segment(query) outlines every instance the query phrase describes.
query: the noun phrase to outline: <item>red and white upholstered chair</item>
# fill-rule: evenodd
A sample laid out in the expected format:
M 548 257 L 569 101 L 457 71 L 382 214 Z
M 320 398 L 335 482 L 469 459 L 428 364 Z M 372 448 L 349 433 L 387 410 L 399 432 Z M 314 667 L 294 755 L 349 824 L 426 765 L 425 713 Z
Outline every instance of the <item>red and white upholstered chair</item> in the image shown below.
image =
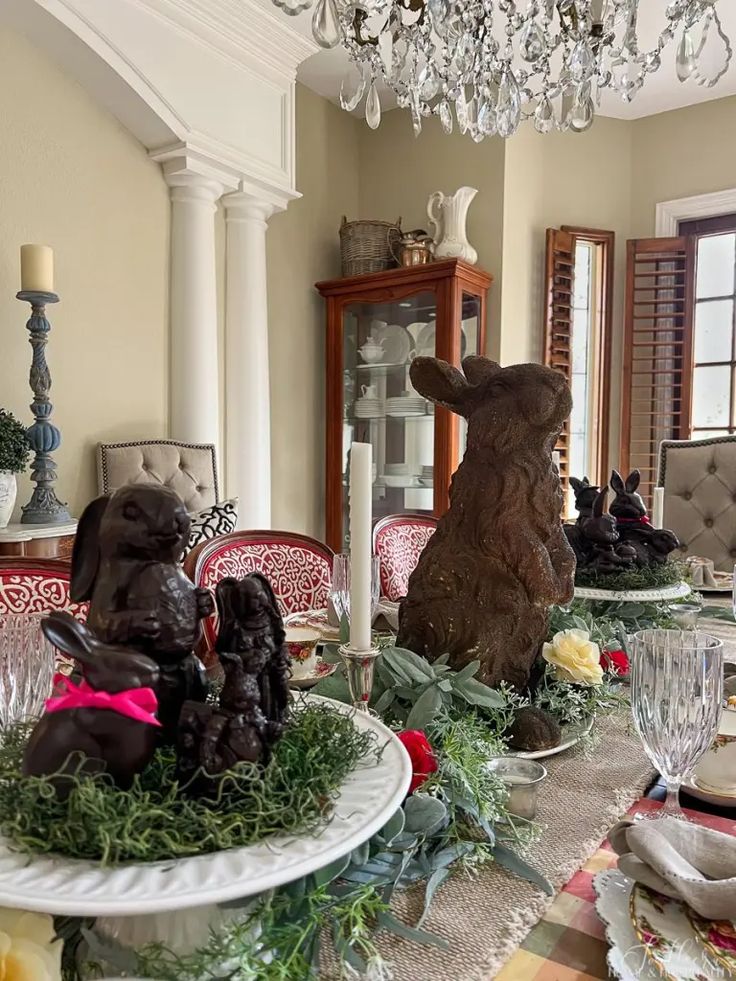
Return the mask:
M 87 604 L 73 603 L 70 598 L 70 564 L 67 560 L 27 557 L 0 558 L 0 614 L 21 614 L 25 613 L 44 614 L 59 610 L 67 610 L 80 619 L 86 619 Z
M 240 578 L 252 572 L 260 572 L 269 579 L 284 617 L 291 613 L 326 607 L 332 579 L 333 552 L 328 546 L 312 538 L 289 532 L 277 531 L 236 531 L 202 543 L 194 548 L 185 558 L 184 570 L 196 585 L 213 590 L 219 581 L 228 576 Z M 205 640 L 208 652 L 213 649 L 216 632 L 216 621 L 214 617 L 204 623 Z
M 409 578 L 417 564 L 421 553 L 438 526 L 435 517 L 406 513 L 387 516 L 376 523 L 373 532 L 373 551 L 380 561 L 381 595 L 390 601 L 397 601 L 406 596 Z

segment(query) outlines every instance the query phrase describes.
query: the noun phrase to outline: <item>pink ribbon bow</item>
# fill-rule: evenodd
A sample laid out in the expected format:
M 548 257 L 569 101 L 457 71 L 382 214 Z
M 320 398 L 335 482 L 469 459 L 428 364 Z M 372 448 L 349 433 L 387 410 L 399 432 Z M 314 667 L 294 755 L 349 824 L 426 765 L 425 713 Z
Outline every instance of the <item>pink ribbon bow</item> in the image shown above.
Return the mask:
M 84 679 L 79 686 L 62 674 L 56 674 L 54 681 L 55 693 L 45 703 L 46 712 L 51 713 L 63 710 L 83 708 L 94 708 L 112 711 L 135 720 L 159 727 L 161 725 L 155 714 L 158 707 L 158 701 L 154 690 L 149 687 L 129 689 L 113 694 L 108 692 L 95 690 Z
M 617 517 L 616 520 L 618 524 L 638 523 L 640 524 L 649 525 L 652 523 L 647 515 L 636 518 L 623 518 Z

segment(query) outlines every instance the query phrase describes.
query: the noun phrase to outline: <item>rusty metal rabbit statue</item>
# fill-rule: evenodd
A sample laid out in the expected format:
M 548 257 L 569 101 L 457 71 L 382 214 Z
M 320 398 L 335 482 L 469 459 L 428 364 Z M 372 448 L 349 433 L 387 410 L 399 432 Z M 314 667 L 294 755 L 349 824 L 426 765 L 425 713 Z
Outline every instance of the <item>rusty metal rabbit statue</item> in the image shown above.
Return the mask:
M 411 383 L 422 395 L 464 417 L 468 424 L 467 446 L 464 458 L 452 480 L 449 511 L 441 518 L 410 579 L 407 596 L 401 605 L 398 643 L 432 660 L 446 653 L 455 669 L 477 659 L 482 663 L 478 677 L 491 686 L 503 681 L 524 687 L 547 631 L 549 607 L 572 599 L 575 559 L 561 528 L 562 497 L 559 476 L 552 462 L 552 450 L 572 406 L 570 391 L 562 375 L 538 364 L 521 364 L 504 368 L 482 357 L 469 357 L 463 360 L 463 372 L 441 360 L 418 356 L 411 365 Z

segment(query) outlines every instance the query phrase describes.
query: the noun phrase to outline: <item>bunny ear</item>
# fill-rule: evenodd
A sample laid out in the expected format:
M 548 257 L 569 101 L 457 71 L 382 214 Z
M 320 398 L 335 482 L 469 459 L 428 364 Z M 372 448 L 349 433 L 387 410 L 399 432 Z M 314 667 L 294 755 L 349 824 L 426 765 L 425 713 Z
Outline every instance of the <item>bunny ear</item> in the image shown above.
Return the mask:
M 570 485 L 573 487 L 574 491 L 578 492 L 584 489 L 586 485 L 585 478 L 582 481 L 574 477 L 570 477 L 569 480 Z
M 232 577 L 225 577 L 216 584 L 215 591 L 215 597 L 219 623 L 233 619 L 235 615 L 235 609 L 239 584 L 238 580 Z
M 611 487 L 616 494 L 623 494 L 626 490 L 623 479 L 619 473 L 614 469 L 612 472 L 610 482 Z
M 627 492 L 632 493 L 636 491 L 639 485 L 641 476 L 639 470 L 635 469 L 626 479 L 625 488 Z
M 60 611 L 52 613 L 41 621 L 42 630 L 47 639 L 57 648 L 82 663 L 86 663 L 94 645 L 94 639 L 85 626 L 79 622 L 69 613 Z
M 462 360 L 462 365 L 463 371 L 468 382 L 472 385 L 476 385 L 486 381 L 502 370 L 500 365 L 484 357 L 475 355 L 471 355 Z
M 412 384 L 417 391 L 426 398 L 460 415 L 469 416 L 471 407 L 469 396 L 473 388 L 463 374 L 455 367 L 440 359 L 419 356 L 412 361 L 410 369 L 410 376 Z
M 75 603 L 90 600 L 100 561 L 100 550 L 99 535 L 101 522 L 109 501 L 109 496 L 105 495 L 92 501 L 85 509 L 78 523 L 73 547 L 70 596 Z
M 597 518 L 602 516 L 606 511 L 606 507 L 608 491 L 608 486 L 604 486 L 597 495 L 593 503 L 592 512 L 593 517 Z
M 270 581 L 266 576 L 258 572 L 254 572 L 250 574 L 251 578 L 256 579 L 261 584 L 268 596 L 274 612 L 276 614 L 280 614 L 280 608 Z

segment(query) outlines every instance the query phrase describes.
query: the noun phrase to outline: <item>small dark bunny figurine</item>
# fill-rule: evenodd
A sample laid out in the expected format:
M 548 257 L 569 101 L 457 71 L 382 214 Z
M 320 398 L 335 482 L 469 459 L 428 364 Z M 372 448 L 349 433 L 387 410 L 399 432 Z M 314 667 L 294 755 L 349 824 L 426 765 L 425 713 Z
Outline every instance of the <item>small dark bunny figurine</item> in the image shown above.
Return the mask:
M 463 360 L 463 372 L 445 362 L 429 357 L 416 357 L 410 368 L 412 384 L 422 395 L 468 419 L 467 447 L 464 458 L 452 480 L 449 511 L 441 518 L 409 581 L 407 598 L 401 603 L 398 643 L 431 660 L 448 653 L 452 667 L 459 668 L 476 659 L 481 660 L 479 679 L 492 686 L 502 681 L 524 687 L 547 631 L 549 606 L 569 602 L 573 593 L 574 557 L 561 528 L 562 495 L 558 473 L 550 455 L 573 403 L 563 375 L 535 363 L 504 367 L 476 355 Z
M 581 516 L 577 525 L 565 526 L 565 530 L 575 551 L 579 566 L 601 573 L 620 572 L 633 565 L 635 554 L 634 550 L 621 542 L 616 520 L 606 509 L 608 490 L 607 486 L 599 491 L 593 503 L 591 516 L 587 518 Z
M 647 516 L 647 510 L 643 498 L 636 492 L 640 482 L 640 470 L 635 470 L 631 472 L 625 481 L 617 471 L 613 470 L 611 476 L 610 485 L 615 494 L 614 498 L 610 506 L 610 512 L 618 521 L 639 521 Z
M 289 662 L 284 643 L 284 627 L 275 596 L 268 580 L 259 573 L 253 573 L 240 580 L 230 577 L 221 580 L 216 588 L 219 629 L 215 646 L 225 674 L 225 681 L 217 707 L 188 702 L 184 706 L 180 719 L 179 770 L 183 782 L 188 782 L 190 792 L 207 793 L 213 782 L 208 779 L 243 761 L 266 762 L 272 747 L 283 732 L 289 696 L 288 685 Z
M 159 485 L 131 484 L 91 502 L 83 513 L 77 529 L 72 558 L 71 597 L 75 602 L 90 601 L 88 625 L 102 642 L 126 645 L 154 659 L 161 669 L 157 691 L 164 738 L 175 742 L 176 726 L 184 700 L 204 700 L 206 692 L 202 664 L 193 652 L 200 635 L 200 620 L 213 612 L 214 606 L 209 591 L 196 588 L 184 574 L 179 563 L 191 523 L 183 503 L 175 491 Z
M 574 477 L 570 477 L 569 482 L 574 491 L 575 497 L 575 507 L 579 514 L 578 521 L 592 515 L 593 504 L 600 490 L 599 486 L 590 484 L 588 478 L 584 477 L 580 480 Z
M 101 642 L 84 626 L 67 613 L 57 612 L 42 620 L 42 629 L 49 641 L 81 665 L 83 682 L 78 686 L 66 678 L 57 682 L 57 693 L 47 703 L 46 713 L 35 726 L 24 752 L 23 774 L 35 776 L 59 775 L 55 781 L 57 793 L 64 794 L 69 788 L 63 776 L 64 771 L 90 774 L 107 772 L 122 789 L 130 787 L 135 774 L 143 770 L 153 755 L 157 742 L 158 722 L 155 715 L 157 704 L 154 692 L 158 681 L 158 667 L 152 659 L 136 651 Z

